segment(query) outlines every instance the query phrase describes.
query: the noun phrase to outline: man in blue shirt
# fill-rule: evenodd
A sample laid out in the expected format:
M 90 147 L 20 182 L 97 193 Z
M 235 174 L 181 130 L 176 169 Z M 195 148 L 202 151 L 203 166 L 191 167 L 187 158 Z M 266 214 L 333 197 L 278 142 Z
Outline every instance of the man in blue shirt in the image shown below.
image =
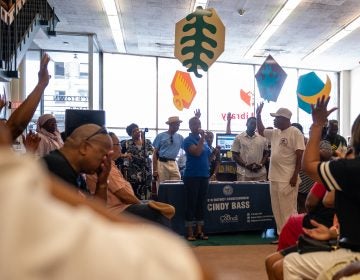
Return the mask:
M 153 143 L 154 148 L 153 159 L 153 176 L 157 179 L 159 183 L 168 180 L 181 180 L 179 169 L 176 160 L 176 158 L 182 145 L 184 140 L 183 136 L 177 133 L 179 129 L 181 121 L 178 116 L 174 116 L 169 118 L 166 124 L 170 125 L 168 130 L 157 135 Z

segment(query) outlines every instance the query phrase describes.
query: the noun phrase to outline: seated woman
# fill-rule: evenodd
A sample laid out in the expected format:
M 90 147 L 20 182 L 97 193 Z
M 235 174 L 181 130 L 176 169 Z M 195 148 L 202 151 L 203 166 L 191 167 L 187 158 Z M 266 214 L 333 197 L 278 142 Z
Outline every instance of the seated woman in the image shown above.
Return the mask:
M 316 182 L 311 189 L 307 197 L 305 205 L 306 205 L 307 214 L 299 214 L 290 216 L 290 217 L 284 226 L 279 237 L 278 252 L 273 253 L 268 256 L 265 261 L 266 268 L 269 279 L 282 279 L 282 264 L 284 256 L 292 252 L 296 252 L 297 248 L 296 244 L 300 235 L 304 233 L 303 227 L 309 228 L 313 227 L 310 222 L 311 218 L 319 222 L 324 224 L 329 227 L 333 225 L 334 209 L 334 199 L 333 192 L 331 195 L 326 193 L 326 188 L 321 184 Z M 332 154 L 332 150 L 331 147 L 327 141 L 322 141 L 320 144 L 320 153 L 322 161 L 329 160 Z M 324 205 L 323 198 L 324 200 L 326 196 L 326 205 Z
M 57 123 L 55 117 L 51 114 L 44 114 L 38 118 L 37 125 L 37 136 L 41 138 L 37 148 L 35 152 L 38 156 L 42 157 L 54 150 L 61 148 L 64 144 L 62 139 L 60 133 L 57 128 Z
M 323 240 L 328 240 L 331 238 L 338 238 L 338 244 L 339 248 L 330 252 L 318 252 L 302 254 L 296 253 L 291 253 L 284 258 L 283 269 L 285 279 L 319 279 L 321 273 L 333 267 L 342 262 L 347 261 L 351 258 L 360 258 L 360 228 L 358 222 L 360 218 L 360 190 L 358 186 L 360 178 L 359 168 L 360 164 L 360 114 L 355 120 L 351 130 L 352 146 L 354 150 L 354 158 L 348 158 L 335 160 L 327 162 L 320 162 L 319 153 L 317 147 L 320 141 L 322 129 L 327 118 L 337 108 L 327 109 L 329 98 L 321 97 L 314 106 L 312 104 L 312 113 L 313 123 L 309 140 L 304 153 L 302 166 L 311 178 L 318 182 L 322 182 L 329 191 L 335 190 L 335 210 L 339 221 L 340 231 L 340 236 L 335 229 L 330 229 L 312 220 L 311 223 L 316 227 L 313 229 L 304 229 L 305 233 L 314 239 Z M 333 269 L 332 273 L 337 273 Z
M 306 199 L 305 205 L 307 214 L 302 214 L 292 215 L 284 226 L 279 237 L 278 251 L 279 251 L 293 245 L 295 245 L 298 239 L 299 235 L 303 233 L 302 227 L 310 228 L 312 227 L 309 221 L 310 219 L 314 219 L 321 223 L 326 225 L 331 226 L 334 213 L 333 209 L 330 209 L 322 204 L 322 201 L 326 193 L 326 189 L 323 185 L 319 183 L 315 183 L 311 189 Z M 322 161 L 326 161 L 330 160 L 332 152 L 331 145 L 326 141 L 320 141 L 320 156 Z
M 118 215 L 123 212 L 127 212 L 154 222 L 167 226 L 169 225 L 169 221 L 175 213 L 175 209 L 171 205 L 157 202 L 148 202 L 140 201 L 135 195 L 130 183 L 126 181 L 121 172 L 115 165 L 115 160 L 119 157 L 121 152 L 118 138 L 114 133 L 110 132 L 109 134 L 113 142 L 113 150 L 111 168 L 108 179 L 107 192 L 104 200 L 108 209 L 113 213 Z M 95 193 L 97 180 L 96 175 L 86 175 L 86 181 L 91 193 Z M 160 204 L 161 209 L 157 207 Z

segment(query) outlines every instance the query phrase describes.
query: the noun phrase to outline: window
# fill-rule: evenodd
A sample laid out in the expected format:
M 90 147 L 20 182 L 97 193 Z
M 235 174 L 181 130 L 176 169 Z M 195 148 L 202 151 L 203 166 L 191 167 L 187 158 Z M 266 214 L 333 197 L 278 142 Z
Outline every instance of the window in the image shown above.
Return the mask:
M 64 78 L 65 74 L 65 71 L 64 62 L 54 62 L 54 74 L 56 75 L 54 75 L 56 79 L 63 78 Z
M 246 122 L 249 117 L 254 116 L 254 69 L 252 65 L 242 65 L 222 63 L 214 63 L 209 70 L 209 128 L 214 132 L 225 132 L 227 123 L 227 113 L 231 111 L 232 115 L 231 125 L 232 131 L 242 131 L 246 129 Z
M 88 64 L 86 63 L 80 63 L 80 69 L 79 67 L 80 73 L 79 71 L 80 78 L 84 78 L 82 79 L 86 78 L 87 80 L 88 76 Z
M 104 98 L 104 109 L 106 112 L 106 126 L 110 128 L 124 128 L 132 123 L 136 123 L 141 128 L 149 128 L 149 132 L 156 127 L 156 59 L 152 57 L 147 57 L 111 54 L 104 54 Z M 117 135 L 121 137 L 128 137 L 126 133 L 123 135 Z
M 207 120 L 207 73 L 204 73 L 202 78 L 196 78 L 194 74 L 189 73 L 196 91 L 196 93 L 189 108 L 184 105 L 182 110 L 177 109 L 174 103 L 174 96 L 171 87 L 171 85 L 177 70 L 184 72 L 188 72 L 186 70 L 177 59 L 173 59 L 159 58 L 158 67 L 158 109 L 158 127 L 161 129 L 168 129 L 168 125 L 165 123 L 170 116 L 179 116 L 183 122 L 180 126 L 180 130 L 184 130 L 189 131 L 188 120 L 194 116 L 194 109 L 200 109 L 201 115 L 201 122 L 203 130 L 208 128 Z

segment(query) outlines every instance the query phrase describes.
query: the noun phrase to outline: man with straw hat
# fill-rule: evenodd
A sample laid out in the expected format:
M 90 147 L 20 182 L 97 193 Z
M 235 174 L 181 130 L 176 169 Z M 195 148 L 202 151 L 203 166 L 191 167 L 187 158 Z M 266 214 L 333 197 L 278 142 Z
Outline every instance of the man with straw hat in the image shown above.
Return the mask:
M 180 180 L 181 176 L 179 170 L 176 160 L 176 158 L 182 145 L 184 139 L 183 136 L 177 133 L 179 129 L 181 121 L 178 116 L 173 116 L 168 118 L 166 124 L 170 125 L 168 130 L 157 135 L 153 143 L 154 148 L 155 148 L 153 156 L 153 175 L 156 180 L 160 183 L 166 180 Z

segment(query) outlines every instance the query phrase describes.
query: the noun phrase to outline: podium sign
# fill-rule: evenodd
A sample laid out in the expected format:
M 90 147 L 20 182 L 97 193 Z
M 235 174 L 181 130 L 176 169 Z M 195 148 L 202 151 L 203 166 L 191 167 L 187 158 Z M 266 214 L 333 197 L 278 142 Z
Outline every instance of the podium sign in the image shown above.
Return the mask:
M 209 233 L 232 232 L 254 230 L 264 230 L 270 228 L 274 228 L 275 224 L 272 212 L 269 189 L 269 184 L 266 182 L 211 182 L 208 191 L 206 199 L 206 207 L 204 220 L 205 224 L 204 232 Z M 158 195 L 159 201 L 168 203 L 172 205 L 176 208 L 176 212 L 171 222 L 171 228 L 176 232 L 183 235 L 186 233 L 185 226 L 185 210 L 184 205 L 185 199 L 183 182 L 170 183 L 160 184 Z

